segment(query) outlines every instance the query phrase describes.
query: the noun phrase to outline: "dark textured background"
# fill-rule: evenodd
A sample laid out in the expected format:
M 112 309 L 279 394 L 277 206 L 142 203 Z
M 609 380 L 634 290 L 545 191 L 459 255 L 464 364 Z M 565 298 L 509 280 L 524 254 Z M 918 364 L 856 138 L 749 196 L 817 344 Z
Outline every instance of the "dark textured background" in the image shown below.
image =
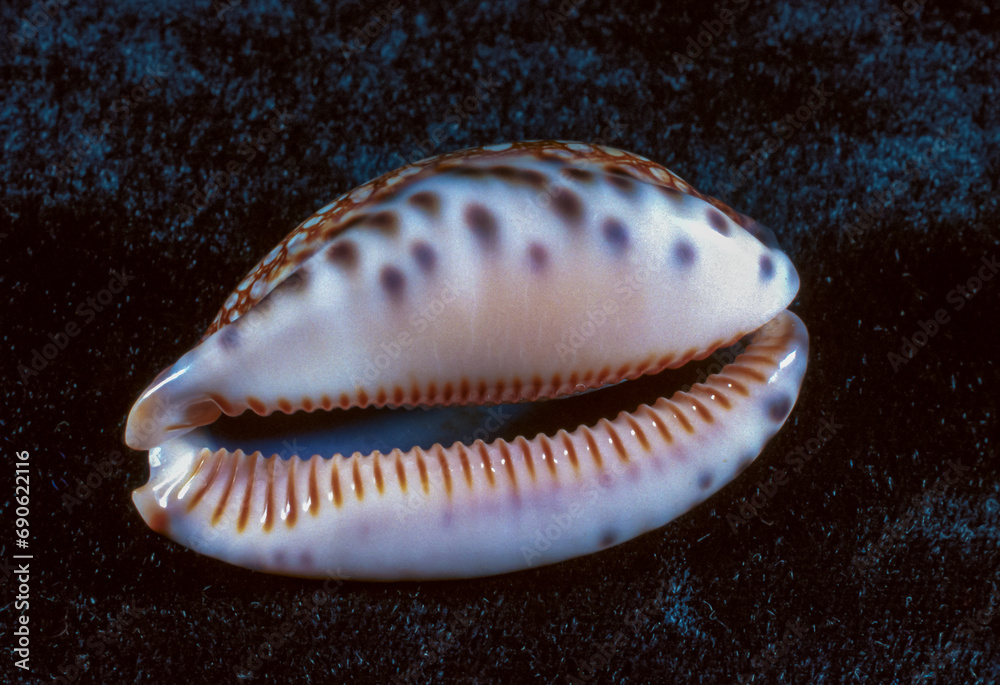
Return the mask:
M 1000 599 L 996 328 L 1000 277 L 987 282 L 959 311 L 948 293 L 999 254 L 998 12 L 974 1 L 894 5 L 882 0 L 830 7 L 825 3 L 682 2 L 602 8 L 597 2 L 463 2 L 453 9 L 421 8 L 412 2 L 254 7 L 204 2 L 92 4 L 55 0 L 46 6 L 16 0 L 0 8 L 0 140 L 3 146 L 0 256 L 3 303 L 2 423 L 4 483 L 11 477 L 14 450 L 31 451 L 32 676 L 12 668 L 12 486 L 2 491 L 3 676 L 6 682 L 357 682 L 679 682 L 996 682 L 1000 677 L 995 610 Z M 127 451 L 121 441 L 126 411 L 149 380 L 195 341 L 239 278 L 298 222 L 337 195 L 410 159 L 473 145 L 538 138 L 598 140 L 648 156 L 774 229 L 798 268 L 803 283 L 793 308 L 810 327 L 812 356 L 802 395 L 786 426 L 743 477 L 668 527 L 594 556 L 512 575 L 460 582 L 336 585 L 261 575 L 204 558 L 150 532 L 130 504 L 129 492 L 147 479 L 146 455 Z M 808 448 L 824 418 L 842 426 L 776 489 L 764 483 L 795 449 Z M 23 381 L 17 369 L 72 321 L 81 328 L 45 369 Z M 940 308 L 950 316 L 934 337 L 895 370 L 889 357 Z M 92 317 L 87 301 L 108 284 L 111 269 L 135 278 Z M 796 128 L 780 127 L 817 87 L 828 95 Z M 747 500 L 757 495 L 759 515 L 734 524 Z M 286 113 L 277 135 L 265 133 L 273 109 Z M 232 161 L 238 162 L 228 184 L 209 182 Z

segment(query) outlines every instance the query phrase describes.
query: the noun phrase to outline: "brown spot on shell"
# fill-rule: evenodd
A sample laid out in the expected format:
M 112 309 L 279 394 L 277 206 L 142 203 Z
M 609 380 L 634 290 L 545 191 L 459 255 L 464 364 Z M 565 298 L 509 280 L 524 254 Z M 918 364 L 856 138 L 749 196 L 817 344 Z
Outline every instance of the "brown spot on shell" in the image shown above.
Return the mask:
M 516 184 L 522 184 L 534 188 L 539 189 L 543 188 L 547 180 L 544 174 L 536 170 L 530 169 L 524 169 L 509 165 L 498 165 L 488 168 L 488 172 L 507 183 Z
M 340 224 L 337 228 L 337 232 L 342 232 L 353 228 L 366 221 L 369 215 L 366 213 L 362 212 L 353 216 Z
M 433 248 L 426 241 L 415 241 L 411 246 L 411 253 L 421 270 L 426 273 L 431 273 L 434 269 L 436 264 L 437 256 Z
M 759 262 L 759 269 L 760 279 L 763 281 L 768 281 L 773 278 L 775 271 L 774 263 L 770 256 L 766 255 L 761 255 Z
M 594 180 L 594 175 L 591 171 L 574 167 L 567 167 L 560 172 L 564 177 L 583 183 L 588 183 Z
M 730 226 L 725 216 L 719 211 L 713 208 L 710 208 L 707 213 L 707 219 L 710 227 L 722 235 L 726 236 L 730 235 Z
M 682 270 L 687 270 L 693 265 L 696 259 L 696 252 L 694 246 L 686 240 L 680 240 L 673 246 L 673 254 L 675 262 Z
M 782 395 L 769 401 L 767 405 L 767 415 L 773 422 L 780 423 L 788 416 L 792 406 L 792 400 L 786 395 Z
M 602 225 L 602 234 L 605 241 L 614 253 L 619 256 L 625 253 L 628 247 L 629 242 L 627 230 L 622 222 L 614 218 L 607 218 Z
M 440 200 L 436 194 L 430 191 L 422 191 L 413 194 L 406 200 L 412 205 L 433 216 L 437 216 L 440 212 Z
M 325 253 L 328 260 L 335 264 L 349 269 L 353 269 L 357 267 L 358 259 L 358 250 L 354 242 L 349 240 L 341 240 L 331 245 Z
M 480 204 L 475 203 L 469 205 L 464 211 L 464 220 L 471 230 L 482 248 L 492 250 L 497 246 L 499 229 L 495 217 L 487 208 Z
M 563 186 L 559 186 L 552 191 L 552 206 L 557 215 L 567 223 L 573 226 L 577 225 L 581 222 L 583 215 L 583 205 L 578 195 L 571 190 Z
M 405 290 L 405 277 L 402 271 L 398 267 L 391 265 L 386 265 L 382 270 L 380 276 L 380 285 L 386 292 L 390 298 L 396 301 L 402 298 Z
M 529 246 L 528 251 L 530 264 L 533 272 L 538 273 L 544 270 L 548 262 L 548 252 L 544 246 L 537 242 L 532 242 Z
M 627 172 L 623 169 L 614 165 L 610 165 L 605 167 L 608 172 L 607 181 L 618 190 L 627 195 L 631 195 L 635 193 L 637 188 L 635 179 Z
M 441 166 L 439 171 L 453 173 L 461 177 L 474 178 L 479 178 L 484 176 L 487 174 L 487 170 L 482 167 L 474 165 L 463 164 L 459 165 Z
M 219 341 L 224 350 L 235 350 L 239 345 L 239 335 L 237 326 L 225 326 L 219 333 Z
M 365 222 L 365 224 L 387 235 L 396 235 L 399 231 L 399 219 L 395 212 L 388 210 L 382 210 L 369 216 Z

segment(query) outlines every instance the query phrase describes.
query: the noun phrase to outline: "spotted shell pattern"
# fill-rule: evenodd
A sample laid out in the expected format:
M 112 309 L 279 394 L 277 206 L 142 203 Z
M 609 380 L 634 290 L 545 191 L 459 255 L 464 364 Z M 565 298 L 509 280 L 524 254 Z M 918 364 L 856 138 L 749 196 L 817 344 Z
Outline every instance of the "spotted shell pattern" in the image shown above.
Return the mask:
M 368 215 L 369 209 L 414 181 L 449 168 L 488 159 L 498 166 L 502 175 L 505 158 L 531 155 L 540 159 L 568 163 L 578 160 L 601 166 L 624 182 L 632 178 L 693 196 L 708 202 L 739 225 L 759 237 L 761 228 L 757 222 L 739 213 L 715 198 L 702 194 L 671 171 L 640 155 L 605 146 L 561 141 L 521 141 L 456 151 L 428 158 L 386 173 L 344 194 L 306 219 L 269 252 L 240 283 L 216 315 L 204 335 L 203 339 L 240 317 L 257 303 L 300 264 L 311 256 L 337 234 L 361 223 Z M 537 177 L 531 180 L 543 192 L 550 179 Z M 722 231 L 727 230 L 725 221 L 714 220 L 712 224 Z
M 253 569 L 312 577 L 336 576 L 379 580 L 483 576 L 553 563 L 609 547 L 663 525 L 708 497 L 749 465 L 790 414 L 806 369 L 809 339 L 803 323 L 787 309 L 800 284 L 790 260 L 770 244 L 767 230 L 643 157 L 607 147 L 537 140 L 442 154 L 381 176 L 330 203 L 291 232 L 237 287 L 198 344 L 158 375 L 132 408 L 125 431 L 128 445 L 150 451 L 150 481 L 134 493 L 135 504 L 150 527 L 199 552 Z M 520 403 L 597 389 L 702 358 L 749 335 L 747 349 L 704 383 L 594 423 L 535 435 L 348 454 L 296 454 L 289 460 L 234 443 L 219 447 L 210 430 L 220 414 L 334 411 L 356 407 Z M 394 342 L 416 330 L 415 312 L 441 291 L 454 302 L 386 368 L 366 377 L 362 370 Z M 558 348 L 606 293 L 620 299 L 583 345 L 564 356 Z M 553 537 L 545 533 L 554 521 L 570 522 Z

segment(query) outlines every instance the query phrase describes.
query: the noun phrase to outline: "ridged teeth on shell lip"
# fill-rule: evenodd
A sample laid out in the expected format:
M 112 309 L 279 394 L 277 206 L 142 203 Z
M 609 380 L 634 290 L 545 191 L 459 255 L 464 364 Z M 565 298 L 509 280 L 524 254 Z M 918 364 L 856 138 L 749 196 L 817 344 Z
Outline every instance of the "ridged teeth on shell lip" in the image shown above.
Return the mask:
M 288 415 L 301 411 L 310 412 L 358 408 L 403 408 L 518 403 L 566 397 L 603 388 L 625 381 L 682 367 L 691 362 L 705 359 L 720 349 L 732 346 L 745 337 L 746 333 L 739 333 L 727 341 L 717 341 L 701 350 L 690 349 L 681 355 L 664 354 L 658 357 L 654 355 L 636 364 L 626 364 L 618 367 L 606 366 L 596 371 L 574 372 L 567 375 L 557 374 L 546 380 L 536 375 L 527 380 L 516 377 L 494 381 L 461 379 L 458 383 L 432 383 L 422 386 L 362 389 L 353 394 L 342 393 L 336 398 L 324 394 L 318 397 L 280 398 L 272 405 L 254 396 L 232 399 L 215 392 L 208 397 L 228 416 L 236 417 L 248 410 L 261 417 L 267 417 L 276 412 Z
M 662 459 L 689 460 L 732 411 L 743 411 L 749 402 L 756 404 L 774 375 L 788 362 L 789 350 L 808 349 L 794 318 L 784 317 L 721 371 L 691 388 L 585 426 L 507 440 L 421 447 L 345 455 L 313 455 L 308 458 L 265 456 L 259 451 L 195 448 L 188 466 L 135 492 L 144 516 L 153 528 L 166 533 L 173 517 L 198 516 L 219 533 L 261 532 L 265 534 L 291 529 L 330 510 L 359 511 L 362 504 L 387 497 L 443 498 L 447 501 L 503 493 L 516 500 L 531 493 L 561 487 L 614 473 L 620 478 L 638 470 L 668 468 Z M 761 409 L 777 427 L 791 410 L 792 397 L 771 398 Z M 717 473 L 704 472 L 700 488 L 708 492 L 716 482 Z

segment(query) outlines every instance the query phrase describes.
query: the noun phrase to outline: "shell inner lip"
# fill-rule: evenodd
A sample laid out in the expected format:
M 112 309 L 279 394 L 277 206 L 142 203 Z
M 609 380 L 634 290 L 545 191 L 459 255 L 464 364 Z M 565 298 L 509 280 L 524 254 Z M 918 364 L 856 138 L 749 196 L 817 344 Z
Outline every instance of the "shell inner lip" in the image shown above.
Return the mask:
M 630 380 L 624 380 L 569 396 L 509 404 L 480 404 L 403 408 L 375 407 L 306 411 L 284 414 L 277 412 L 265 417 L 247 411 L 236 417 L 223 416 L 213 423 L 199 429 L 199 438 L 209 450 L 241 451 L 248 455 L 258 451 L 263 455 L 307 459 L 316 454 L 324 458 L 378 452 L 386 455 L 396 449 L 404 452 L 414 447 L 430 450 L 436 443 L 448 448 L 457 441 L 470 446 L 477 440 L 489 443 L 499 438 L 511 442 L 519 436 L 530 439 L 541 432 L 553 437 L 560 428 L 571 432 L 582 425 L 592 426 L 603 418 L 612 420 L 622 411 L 632 412 L 641 404 L 653 405 L 659 397 L 670 398 L 677 390 L 685 390 L 720 370 L 746 348 L 748 334 L 735 344 L 711 350 L 703 359 Z

